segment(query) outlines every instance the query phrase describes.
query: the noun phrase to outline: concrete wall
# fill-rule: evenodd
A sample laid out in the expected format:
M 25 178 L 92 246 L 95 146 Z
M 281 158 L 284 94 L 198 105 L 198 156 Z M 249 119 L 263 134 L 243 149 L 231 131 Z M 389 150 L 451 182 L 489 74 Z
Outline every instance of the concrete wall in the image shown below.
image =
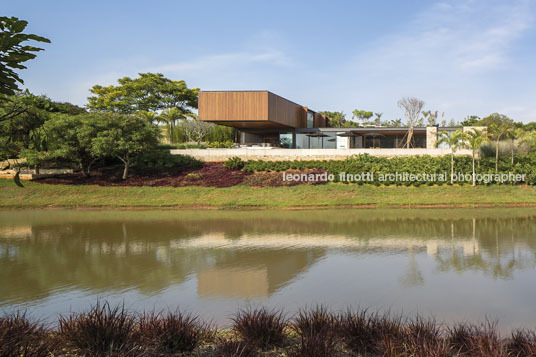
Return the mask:
M 171 154 L 180 154 L 192 156 L 202 161 L 211 162 L 224 161 L 231 157 L 237 156 L 245 160 L 258 160 L 273 161 L 296 160 L 343 160 L 353 155 L 366 154 L 373 156 L 391 157 L 424 155 L 437 156 L 449 155 L 452 151 L 447 148 L 442 148 L 426 149 L 422 148 L 406 149 L 292 149 L 270 148 L 234 148 L 232 149 L 175 149 L 171 150 Z M 458 150 L 454 155 L 471 155 L 470 150 Z

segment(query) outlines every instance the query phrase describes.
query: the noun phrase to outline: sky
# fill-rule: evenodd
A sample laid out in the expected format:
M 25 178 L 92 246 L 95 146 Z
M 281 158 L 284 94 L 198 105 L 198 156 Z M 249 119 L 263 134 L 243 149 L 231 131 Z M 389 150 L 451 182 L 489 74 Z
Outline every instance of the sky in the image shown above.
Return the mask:
M 27 88 L 34 94 L 44 94 L 55 100 L 85 105 L 92 85 L 110 85 L 123 76 L 136 77 L 138 73 L 159 72 L 172 79 L 185 80 L 188 86 L 208 90 L 268 90 L 316 111 L 344 111 L 349 119 L 354 108 L 384 113 L 382 118 L 388 120 L 403 118 L 403 113 L 396 103 L 402 97 L 416 97 L 425 101 L 425 110 L 445 112 L 445 119 L 460 121 L 468 115 L 485 116 L 494 112 L 505 114 L 518 121 L 536 121 L 536 0 L 362 1 L 240 1 L 136 1 L 71 1 L 19 1 L 3 2 L 1 14 L 28 20 L 27 32 L 45 36 L 51 40 L 21 74 Z

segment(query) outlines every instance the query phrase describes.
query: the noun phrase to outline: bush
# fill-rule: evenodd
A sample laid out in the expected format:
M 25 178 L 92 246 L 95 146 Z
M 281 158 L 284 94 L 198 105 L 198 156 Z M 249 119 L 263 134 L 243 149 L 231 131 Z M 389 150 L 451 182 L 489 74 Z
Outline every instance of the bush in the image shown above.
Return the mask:
M 0 317 L 0 356 L 11 357 L 27 356 L 42 357 L 52 355 L 53 342 L 45 329 L 41 324 L 28 320 L 24 313 L 16 313 L 11 315 Z
M 66 317 L 61 316 L 59 320 L 59 327 L 58 336 L 66 347 L 73 348 L 83 355 L 97 355 L 102 356 L 115 354 L 126 355 L 137 355 L 138 349 L 139 348 L 135 321 L 122 306 L 111 307 L 108 302 L 101 305 L 98 301 L 95 306 L 91 308 L 89 312 L 73 315 Z
M 233 170 L 240 170 L 244 168 L 245 164 L 245 162 L 239 157 L 235 157 L 237 156 L 229 158 L 225 161 L 224 166 L 225 167 L 228 169 Z
M 233 329 L 242 340 L 248 344 L 261 348 L 265 348 L 271 346 L 281 346 L 285 338 L 284 331 L 287 323 L 281 311 L 270 311 L 265 308 L 259 308 L 255 309 L 247 308 L 249 309 L 239 310 L 237 314 L 233 317 Z
M 184 144 L 179 144 L 173 145 L 174 148 L 179 149 L 206 149 L 209 147 L 205 144 L 200 144 L 182 143 Z
M 332 314 L 323 306 L 319 306 L 311 310 L 300 310 L 296 318 L 292 327 L 297 332 L 301 339 L 298 347 L 290 353 L 297 356 L 324 357 L 332 356 L 335 354 L 338 341 L 337 328 L 337 318 Z
M 189 155 L 179 155 L 171 154 L 169 150 L 158 149 L 149 152 L 136 158 L 134 165 L 135 170 L 140 173 L 157 173 L 161 170 L 166 169 L 176 172 L 180 172 L 191 169 L 198 169 L 203 166 L 202 162 Z
M 364 154 L 349 157 L 345 160 L 279 161 L 248 160 L 244 165 L 243 170 L 249 172 L 263 172 L 295 170 L 320 169 L 334 175 L 334 182 L 381 185 L 418 186 L 429 183 L 425 181 L 419 181 L 413 182 L 388 176 L 397 173 L 440 175 L 446 175 L 445 181 L 436 180 L 433 184 L 450 184 L 450 156 L 434 157 L 426 155 L 421 156 L 399 157 L 388 158 L 372 156 Z M 500 158 L 499 163 L 499 174 L 509 172 L 516 174 L 527 175 L 525 183 L 532 185 L 536 183 L 536 153 L 527 155 L 516 155 L 513 166 L 509 158 Z M 472 160 L 470 156 L 455 156 L 455 173 L 472 174 Z M 494 158 L 482 158 L 476 168 L 476 174 L 495 174 L 495 162 Z M 373 181 L 353 180 L 348 178 L 349 174 L 353 176 L 369 172 L 373 174 Z M 457 182 L 457 184 L 470 184 L 472 179 Z M 499 183 L 493 180 L 488 184 Z M 343 172 L 347 176 L 340 176 Z
M 208 144 L 208 147 L 211 148 L 232 148 L 235 146 L 234 142 L 230 141 L 226 141 L 220 142 L 221 141 L 216 141 Z
M 139 326 L 139 330 L 147 345 L 152 347 L 157 353 L 163 353 L 192 352 L 206 336 L 209 330 L 204 324 L 200 323 L 198 317 L 190 314 L 184 314 L 179 311 L 165 315 L 152 313 L 143 315 L 140 319 Z

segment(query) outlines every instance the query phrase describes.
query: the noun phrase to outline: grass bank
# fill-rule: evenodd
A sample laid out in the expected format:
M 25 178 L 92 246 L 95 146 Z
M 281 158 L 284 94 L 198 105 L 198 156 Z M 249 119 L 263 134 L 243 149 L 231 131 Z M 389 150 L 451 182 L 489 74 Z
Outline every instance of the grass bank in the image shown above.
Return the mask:
M 435 206 L 439 207 L 478 206 L 536 206 L 536 189 L 531 186 L 479 186 L 475 188 L 470 186 L 382 187 L 349 185 L 345 184 L 305 185 L 286 187 L 253 188 L 244 186 L 237 186 L 225 188 L 199 187 L 107 187 L 87 185 L 61 185 L 41 184 L 37 182 L 24 182 L 25 187 L 21 188 L 15 185 L 12 180 L 0 179 L 0 207 L 10 208 L 79 207 L 166 207 L 189 208 L 297 208 L 350 206 L 369 207 L 420 207 Z

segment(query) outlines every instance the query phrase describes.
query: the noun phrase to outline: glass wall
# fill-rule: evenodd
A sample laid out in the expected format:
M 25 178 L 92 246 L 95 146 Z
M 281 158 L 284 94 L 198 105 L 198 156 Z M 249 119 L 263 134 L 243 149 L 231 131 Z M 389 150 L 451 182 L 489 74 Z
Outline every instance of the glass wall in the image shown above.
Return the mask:
M 296 148 L 309 149 L 319 149 L 323 148 L 330 149 L 336 149 L 336 133 L 332 132 L 326 132 L 319 135 L 326 135 L 324 136 L 315 136 L 319 134 L 296 134 Z
M 293 134 L 291 133 L 280 133 L 279 136 L 279 141 L 280 147 L 285 148 L 292 148 L 293 146 Z

